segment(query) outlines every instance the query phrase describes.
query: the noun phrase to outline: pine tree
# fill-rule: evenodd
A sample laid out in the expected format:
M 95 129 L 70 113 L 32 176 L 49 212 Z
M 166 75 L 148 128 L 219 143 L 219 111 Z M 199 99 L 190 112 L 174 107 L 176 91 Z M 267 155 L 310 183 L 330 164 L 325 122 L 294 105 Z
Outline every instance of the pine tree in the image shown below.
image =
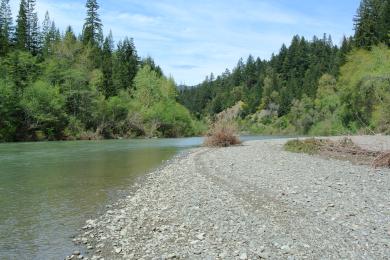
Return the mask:
M 8 52 L 10 47 L 12 43 L 13 33 L 13 24 L 12 15 L 9 3 L 9 0 L 1 0 L 0 9 L 0 56 L 4 55 Z
M 384 41 L 389 47 L 390 45 L 390 0 L 384 0 L 383 3 L 381 17 L 382 17 L 381 21 L 382 25 L 383 43 Z
M 54 21 L 52 21 L 50 31 L 50 39 L 51 43 L 60 41 L 61 39 L 61 35 L 58 28 L 57 29 L 56 25 Z
M 359 8 L 357 14 L 354 19 L 355 29 L 355 43 L 357 47 L 367 48 L 368 49 L 372 46 L 377 44 L 381 42 L 387 42 L 389 38 L 390 24 L 390 6 L 389 0 L 362 0 Z
M 51 22 L 50 17 L 48 11 L 46 11 L 45 16 L 45 18 L 42 24 L 42 31 L 41 35 L 42 49 L 44 54 L 48 54 L 49 52 L 50 45 L 51 39 L 50 34 Z
M 148 66 L 152 69 L 151 70 L 156 72 L 159 77 L 161 77 L 163 76 L 163 72 L 160 66 L 156 65 L 155 61 L 149 56 L 145 58 L 141 61 L 141 67 Z
M 114 63 L 114 71 L 113 76 L 114 84 L 116 89 L 131 89 L 133 86 L 133 80 L 138 70 L 139 61 L 133 40 L 126 37 L 123 42 L 119 42 L 116 53 Z
M 115 96 L 113 95 L 117 94 L 113 84 L 113 72 L 112 68 L 113 64 L 112 59 L 112 55 L 114 46 L 113 45 L 113 41 L 112 32 L 110 31 L 109 35 L 106 37 L 103 45 L 102 56 L 102 62 L 103 84 L 103 93 L 104 93 L 106 97 Z
M 97 46 L 101 46 L 103 40 L 102 23 L 98 13 L 99 6 L 96 0 L 87 0 L 86 6 L 87 10 L 87 15 L 83 28 L 83 43 L 86 45 L 90 43 Z
M 17 17 L 16 38 L 16 47 L 21 50 L 26 50 L 27 46 L 28 28 L 27 30 L 28 25 L 27 18 L 27 4 L 25 0 L 21 0 L 18 17 Z
M 41 45 L 41 38 L 39 28 L 39 24 L 38 17 L 37 13 L 35 9 L 36 5 L 36 0 L 27 0 L 27 47 L 30 52 L 34 55 L 35 55 L 39 52 Z

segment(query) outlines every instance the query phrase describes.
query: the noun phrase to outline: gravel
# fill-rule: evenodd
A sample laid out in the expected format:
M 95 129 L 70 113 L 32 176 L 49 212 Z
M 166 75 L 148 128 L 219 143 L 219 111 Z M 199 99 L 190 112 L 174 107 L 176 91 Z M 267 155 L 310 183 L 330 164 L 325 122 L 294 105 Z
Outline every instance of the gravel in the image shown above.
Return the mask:
M 354 165 L 347 161 L 329 160 L 303 154 L 296 154 L 283 151 L 283 140 L 246 142 L 243 146 L 216 149 L 200 148 L 174 159 L 162 168 L 148 175 L 143 182 L 135 186 L 134 192 L 114 205 L 102 216 L 95 220 L 88 220 L 82 234 L 73 241 L 78 244 L 83 244 L 89 248 L 88 257 L 94 259 L 306 259 L 390 259 L 390 169 L 373 169 L 367 166 Z

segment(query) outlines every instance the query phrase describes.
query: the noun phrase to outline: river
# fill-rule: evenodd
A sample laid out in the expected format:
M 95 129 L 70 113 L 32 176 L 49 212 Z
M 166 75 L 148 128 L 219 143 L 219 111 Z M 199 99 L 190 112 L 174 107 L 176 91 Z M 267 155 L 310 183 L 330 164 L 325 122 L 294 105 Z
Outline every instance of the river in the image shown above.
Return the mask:
M 202 138 L 183 138 L 180 139 L 120 140 L 94 141 L 57 142 L 23 143 L 12 143 L 0 144 L 0 259 L 62 259 L 75 248 L 71 240 L 87 219 L 96 217 L 108 204 L 125 195 L 128 188 L 136 178 L 156 168 L 161 164 L 183 150 L 198 146 L 202 143 Z M 267 137 L 244 137 L 243 140 L 262 139 Z

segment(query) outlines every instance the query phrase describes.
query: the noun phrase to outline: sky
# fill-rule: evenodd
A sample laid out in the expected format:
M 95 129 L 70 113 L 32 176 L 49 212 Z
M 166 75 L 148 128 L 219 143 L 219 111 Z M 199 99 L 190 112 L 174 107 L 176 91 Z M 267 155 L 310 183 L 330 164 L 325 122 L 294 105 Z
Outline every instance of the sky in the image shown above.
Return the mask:
M 245 60 L 249 54 L 262 59 L 269 59 L 273 53 L 277 53 L 283 43 L 288 45 L 294 35 L 300 35 L 310 39 L 315 35 L 321 37 L 325 33 L 330 34 L 337 45 L 344 35 L 353 35 L 353 18 L 361 0 L 324 0 L 318 1 L 306 0 L 127 0 L 98 0 L 100 7 L 99 13 L 104 25 L 104 31 L 107 35 L 111 29 L 116 42 L 127 36 L 133 38 L 138 52 L 141 57 L 151 56 L 162 69 L 166 75 L 173 77 L 178 84 L 194 85 L 203 81 L 211 72 L 218 76 L 227 68 L 232 69 L 242 56 Z M 76 33 L 81 32 L 85 16 L 85 0 L 37 0 L 38 16 L 42 22 L 45 12 L 49 11 L 50 16 L 61 30 L 65 30 L 66 26 L 71 25 Z M 19 0 L 10 0 L 12 10 L 15 17 L 18 10 Z

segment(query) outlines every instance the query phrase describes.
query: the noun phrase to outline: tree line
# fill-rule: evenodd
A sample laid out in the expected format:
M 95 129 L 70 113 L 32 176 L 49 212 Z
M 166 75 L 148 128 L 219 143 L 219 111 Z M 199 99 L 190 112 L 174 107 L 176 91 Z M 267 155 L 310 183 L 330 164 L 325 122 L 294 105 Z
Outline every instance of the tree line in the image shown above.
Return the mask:
M 212 74 L 206 78 L 204 82 L 194 87 L 185 87 L 180 91 L 179 100 L 194 114 L 199 118 L 211 118 L 241 101 L 243 102 L 240 121 L 242 130 L 252 132 L 270 134 L 341 134 L 349 132 L 368 131 L 389 132 L 390 118 L 384 111 L 390 111 L 389 97 L 390 93 L 389 73 L 390 19 L 390 0 L 363 0 L 354 19 L 355 35 L 343 38 L 339 46 L 334 44 L 330 35 L 324 34 L 322 38 L 314 37 L 310 40 L 295 35 L 289 46 L 282 45 L 281 49 L 268 60 L 263 60 L 250 55 L 245 62 L 241 59 L 232 71 L 226 70 L 223 74 L 216 77 Z M 361 72 L 359 74 L 354 73 L 351 68 Z
M 193 119 L 187 109 L 176 101 L 177 97 L 176 85 L 172 78 L 167 78 L 151 57 L 139 58 L 133 39 L 127 37 L 115 45 L 111 32 L 104 37 L 103 24 L 99 15 L 99 5 L 96 0 L 87 0 L 86 5 L 87 10 L 82 33 L 77 36 L 69 25 L 62 33 L 46 11 L 44 22 L 39 22 L 36 7 L 36 0 L 21 0 L 15 24 L 8 0 L 1 0 L 0 13 L 0 141 L 45 140 L 86 139 L 147 136 L 166 136 L 170 137 L 192 135 L 200 131 L 201 125 Z

